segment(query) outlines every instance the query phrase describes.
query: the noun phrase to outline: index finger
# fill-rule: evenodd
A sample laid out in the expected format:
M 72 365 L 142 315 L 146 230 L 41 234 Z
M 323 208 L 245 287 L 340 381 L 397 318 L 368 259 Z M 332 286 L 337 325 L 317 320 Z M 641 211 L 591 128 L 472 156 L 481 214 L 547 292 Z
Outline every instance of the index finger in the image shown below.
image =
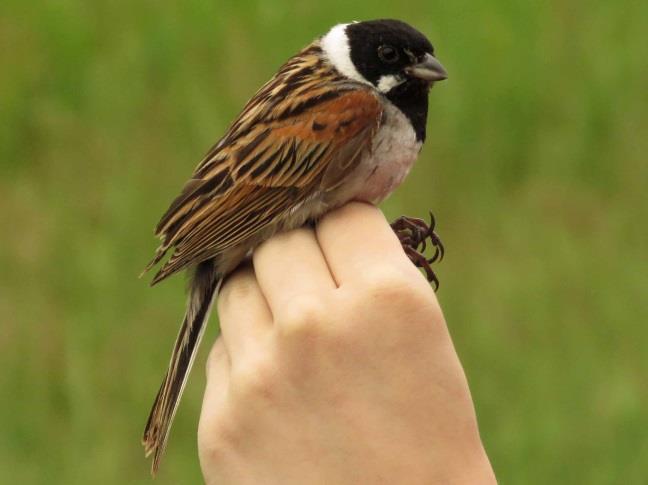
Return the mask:
M 393 230 L 379 209 L 366 203 L 352 202 L 324 216 L 316 227 L 317 238 L 324 254 L 330 269 L 339 285 L 362 275 L 368 268 L 384 265 L 408 267 L 413 267 L 403 250 L 401 245 Z

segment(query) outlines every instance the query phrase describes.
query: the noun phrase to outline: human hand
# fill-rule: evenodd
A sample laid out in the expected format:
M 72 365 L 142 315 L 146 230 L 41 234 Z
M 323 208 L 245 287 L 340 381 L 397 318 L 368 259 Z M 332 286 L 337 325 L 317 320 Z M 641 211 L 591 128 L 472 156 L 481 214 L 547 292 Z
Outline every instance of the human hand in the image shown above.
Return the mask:
M 227 280 L 217 300 L 222 333 L 213 348 L 207 366 L 207 382 L 198 434 L 201 466 L 207 484 L 376 484 L 495 483 L 495 478 L 481 442 L 468 385 L 434 292 L 405 254 L 381 211 L 367 204 L 352 203 L 325 216 L 314 230 L 305 228 L 278 235 L 261 245 L 253 254 L 253 265 L 240 269 Z

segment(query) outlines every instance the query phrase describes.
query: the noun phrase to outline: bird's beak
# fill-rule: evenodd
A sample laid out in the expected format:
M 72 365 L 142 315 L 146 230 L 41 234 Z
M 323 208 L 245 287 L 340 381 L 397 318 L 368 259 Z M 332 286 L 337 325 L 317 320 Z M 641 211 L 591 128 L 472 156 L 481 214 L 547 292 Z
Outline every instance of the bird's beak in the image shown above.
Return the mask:
M 444 80 L 448 77 L 447 72 L 440 62 L 435 57 L 430 54 L 426 54 L 422 61 L 410 67 L 406 68 L 405 72 L 410 76 L 431 82 L 435 82 Z

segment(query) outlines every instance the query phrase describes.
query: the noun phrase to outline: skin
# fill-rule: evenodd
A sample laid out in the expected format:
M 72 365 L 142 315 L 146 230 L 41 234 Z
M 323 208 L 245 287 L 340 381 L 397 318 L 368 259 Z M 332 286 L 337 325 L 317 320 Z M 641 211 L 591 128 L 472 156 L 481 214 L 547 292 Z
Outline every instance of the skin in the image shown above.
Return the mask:
M 466 379 L 434 291 L 401 250 L 400 244 L 380 210 L 366 204 L 352 203 L 325 216 L 315 229 L 300 229 L 275 236 L 255 250 L 252 264 L 237 271 L 227 280 L 217 301 L 222 333 L 212 349 L 207 367 L 207 382 L 198 434 L 200 462 L 206 483 L 211 484 L 463 484 L 497 483 L 480 439 L 475 412 Z

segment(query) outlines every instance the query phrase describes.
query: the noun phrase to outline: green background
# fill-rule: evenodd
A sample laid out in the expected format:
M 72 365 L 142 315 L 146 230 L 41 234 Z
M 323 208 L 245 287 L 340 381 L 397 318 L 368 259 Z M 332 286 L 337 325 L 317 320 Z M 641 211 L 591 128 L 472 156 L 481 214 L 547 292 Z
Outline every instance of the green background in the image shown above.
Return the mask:
M 0 483 L 151 483 L 138 439 L 162 376 L 184 307 L 182 276 L 151 289 L 137 276 L 157 246 L 151 230 L 205 151 L 215 142 L 243 104 L 286 58 L 337 22 L 384 17 L 403 18 L 430 36 L 451 77 L 431 92 L 427 143 L 410 179 L 382 206 L 390 218 L 434 211 L 448 255 L 437 269 L 442 284 L 439 296 L 471 384 L 484 441 L 501 483 L 548 484 L 636 484 L 648 482 L 648 294 L 647 202 L 648 172 L 648 2 L 599 0 L 308 1 L 52 1 L 33 2 L 3 0 L 0 15 Z M 195 435 L 203 383 L 204 348 L 179 413 L 157 484 L 200 482 Z M 217 325 L 211 325 L 205 341 L 213 341 Z

